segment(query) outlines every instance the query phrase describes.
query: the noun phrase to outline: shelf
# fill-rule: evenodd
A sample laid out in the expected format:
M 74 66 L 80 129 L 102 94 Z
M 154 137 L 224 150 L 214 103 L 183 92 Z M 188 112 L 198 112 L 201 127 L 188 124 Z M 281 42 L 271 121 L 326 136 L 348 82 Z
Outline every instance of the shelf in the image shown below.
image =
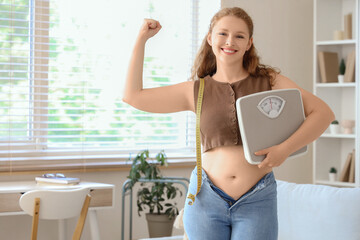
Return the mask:
M 325 133 L 321 135 L 321 138 L 341 138 L 350 139 L 354 139 L 356 138 L 355 134 L 337 134 Z
M 321 44 L 321 46 L 328 45 L 343 45 L 352 44 L 356 44 L 356 40 L 352 39 L 348 39 L 350 40 L 338 40 L 322 41 L 317 41 L 316 44 L 320 46 Z
M 346 83 L 316 83 L 316 87 L 317 87 L 321 88 L 320 87 L 324 88 L 329 87 L 329 88 L 346 87 L 355 87 L 356 85 L 356 83 L 354 82 L 348 82 Z
M 349 119 L 355 120 L 355 125 L 351 134 L 346 134 L 343 127 L 338 129 L 335 134 L 330 130 L 330 125 L 319 138 L 314 141 L 313 146 L 313 183 L 317 184 L 340 187 L 360 187 L 360 178 L 359 174 L 360 164 L 360 131 L 360 106 L 359 63 L 359 26 L 360 0 L 313 0 L 314 5 L 313 26 L 314 31 L 313 52 L 313 93 L 327 104 L 332 110 L 335 116 L 338 121 Z M 339 169 L 343 167 L 349 154 L 355 148 L 355 183 L 336 181 L 329 181 L 328 171 L 332 167 Z M 347 66 L 348 57 L 355 51 L 355 82 L 339 82 L 337 76 L 338 72 L 341 58 Z M 352 32 L 352 39 L 337 40 L 333 40 L 335 36 L 340 29 L 344 32 L 344 37 L 348 38 L 347 31 Z M 319 58 L 319 52 L 330 52 L 334 54 L 324 60 Z M 330 74 L 333 82 L 323 82 L 324 65 L 327 73 L 324 75 Z M 352 17 L 351 23 L 347 15 L 351 13 Z
M 316 184 L 320 184 L 325 185 L 341 187 L 355 187 L 355 183 L 344 182 L 336 181 L 335 182 L 326 180 L 319 180 L 315 181 Z

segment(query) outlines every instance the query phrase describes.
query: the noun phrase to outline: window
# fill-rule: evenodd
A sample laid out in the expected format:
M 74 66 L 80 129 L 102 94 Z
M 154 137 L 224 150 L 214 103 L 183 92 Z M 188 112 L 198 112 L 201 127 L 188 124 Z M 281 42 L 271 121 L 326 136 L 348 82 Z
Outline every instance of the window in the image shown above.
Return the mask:
M 220 0 L 191 0 L 179 1 L 157 0 L 128 1 L 110 0 L 98 1 L 90 0 L 4 0 L 0 4 L 0 171 L 13 171 L 47 167 L 56 167 L 65 164 L 79 165 L 103 162 L 121 161 L 143 149 L 150 149 L 151 153 L 163 149 L 169 156 L 194 157 L 194 113 L 184 112 L 169 114 L 153 114 L 139 111 L 121 101 L 128 63 L 135 38 L 144 18 L 153 18 L 159 20 L 164 28 L 147 43 L 144 65 L 144 88 L 157 87 L 184 81 L 189 78 L 191 66 L 198 47 L 206 32 L 210 18 L 220 7 Z

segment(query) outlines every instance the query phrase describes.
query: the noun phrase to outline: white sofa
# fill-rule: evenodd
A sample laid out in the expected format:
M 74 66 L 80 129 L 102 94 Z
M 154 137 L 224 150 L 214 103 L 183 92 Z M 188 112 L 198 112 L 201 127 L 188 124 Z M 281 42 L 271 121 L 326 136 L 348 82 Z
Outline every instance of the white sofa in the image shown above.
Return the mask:
M 281 181 L 278 180 L 278 208 L 279 230 L 279 240 L 360 240 L 360 188 L 340 188 L 320 185 L 304 184 L 298 184 Z
M 360 240 L 360 188 L 340 188 L 320 185 L 304 184 L 298 184 L 277 180 L 278 202 L 279 237 L 278 240 Z M 181 235 L 165 238 L 156 238 L 156 240 L 160 240 L 182 239 Z

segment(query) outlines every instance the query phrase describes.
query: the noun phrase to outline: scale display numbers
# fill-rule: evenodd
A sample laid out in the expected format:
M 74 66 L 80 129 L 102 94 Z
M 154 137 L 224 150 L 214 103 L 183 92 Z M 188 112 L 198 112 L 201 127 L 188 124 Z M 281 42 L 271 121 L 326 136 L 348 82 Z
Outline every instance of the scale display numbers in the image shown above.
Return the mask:
M 285 104 L 285 100 L 282 98 L 278 96 L 269 96 L 262 99 L 257 106 L 260 111 L 261 112 L 266 116 L 273 119 L 273 118 L 277 118 L 279 116 L 283 109 Z

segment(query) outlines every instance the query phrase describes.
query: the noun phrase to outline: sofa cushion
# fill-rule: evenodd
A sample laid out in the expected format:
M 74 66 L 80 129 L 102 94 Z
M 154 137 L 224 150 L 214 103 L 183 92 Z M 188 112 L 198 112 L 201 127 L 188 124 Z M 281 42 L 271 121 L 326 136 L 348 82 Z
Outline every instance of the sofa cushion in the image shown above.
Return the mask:
M 352 240 L 360 240 L 360 188 L 340 188 L 328 186 L 307 184 L 298 184 L 277 180 L 278 188 L 278 208 L 279 230 L 279 240 L 337 240 L 341 239 Z

